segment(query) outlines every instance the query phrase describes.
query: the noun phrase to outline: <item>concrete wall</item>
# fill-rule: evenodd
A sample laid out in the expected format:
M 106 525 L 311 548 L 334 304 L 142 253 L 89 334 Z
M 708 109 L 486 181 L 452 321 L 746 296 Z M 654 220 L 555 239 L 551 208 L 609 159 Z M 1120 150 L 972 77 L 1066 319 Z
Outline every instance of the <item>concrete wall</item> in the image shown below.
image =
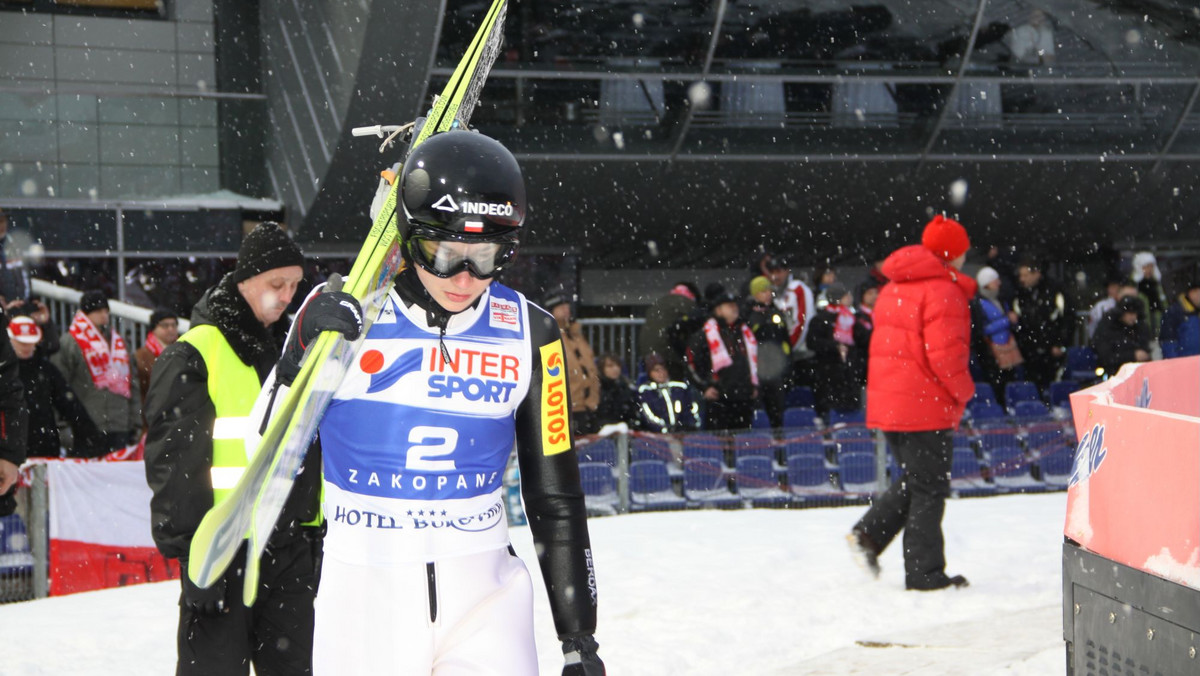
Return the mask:
M 187 95 L 215 90 L 216 73 L 214 52 L 212 0 L 173 0 L 170 19 L 107 18 L 65 14 L 0 11 L 0 198 L 126 199 L 209 193 L 220 188 L 216 101 Z

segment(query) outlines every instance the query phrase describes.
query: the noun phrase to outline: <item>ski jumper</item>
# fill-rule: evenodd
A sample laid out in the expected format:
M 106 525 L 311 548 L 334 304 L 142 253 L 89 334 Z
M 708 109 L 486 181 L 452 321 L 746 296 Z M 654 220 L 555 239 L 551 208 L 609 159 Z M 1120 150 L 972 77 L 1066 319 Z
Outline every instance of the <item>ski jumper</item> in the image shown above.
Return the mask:
M 532 622 L 532 587 L 528 571 L 510 548 L 501 477 L 515 441 L 527 509 L 560 640 L 594 632 L 596 594 L 582 491 L 568 423 L 569 402 L 562 345 L 554 318 L 513 290 L 494 282 L 472 308 L 450 316 L 426 298 L 417 301 L 419 283 L 402 275 L 367 334 L 357 360 L 338 389 L 319 427 L 325 474 L 324 508 L 328 526 L 316 613 L 314 673 L 467 674 L 521 675 L 538 673 Z

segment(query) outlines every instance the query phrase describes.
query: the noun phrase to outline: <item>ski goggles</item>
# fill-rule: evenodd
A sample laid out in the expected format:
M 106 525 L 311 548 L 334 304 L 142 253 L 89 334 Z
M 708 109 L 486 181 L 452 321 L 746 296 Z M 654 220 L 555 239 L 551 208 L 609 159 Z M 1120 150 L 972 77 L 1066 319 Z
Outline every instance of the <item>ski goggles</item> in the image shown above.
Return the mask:
M 515 257 L 518 248 L 516 240 L 468 241 L 437 239 L 425 234 L 413 233 L 409 238 L 407 244 L 411 259 L 424 270 L 440 278 L 452 277 L 464 271 L 479 279 L 489 279 L 500 273 L 505 265 Z

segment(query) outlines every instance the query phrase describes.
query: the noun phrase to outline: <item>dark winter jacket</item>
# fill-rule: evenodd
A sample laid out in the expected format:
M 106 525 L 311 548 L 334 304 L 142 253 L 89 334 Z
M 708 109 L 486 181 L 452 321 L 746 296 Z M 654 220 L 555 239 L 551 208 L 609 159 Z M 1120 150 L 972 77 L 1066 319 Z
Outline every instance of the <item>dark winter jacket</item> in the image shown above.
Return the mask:
M 17 357 L 11 345 L 7 330 L 7 319 L 0 319 L 0 458 L 19 466 L 26 460 L 27 454 L 26 432 L 28 413 L 25 396 L 25 388 L 20 377 Z
M 1171 341 L 1176 341 L 1178 346 L 1174 356 L 1189 356 L 1200 355 L 1200 309 L 1193 305 L 1185 294 L 1180 294 L 1176 302 L 1167 309 L 1162 321 L 1160 338 L 1162 342 Z
M 599 380 L 600 384 L 600 395 L 598 407 L 596 411 L 597 423 L 601 426 L 608 424 L 621 423 L 632 424 L 636 421 L 638 412 L 637 392 L 634 386 L 628 379 L 623 377 L 613 380 L 601 376 Z
M 1019 288 L 1012 307 L 1019 317 L 1016 333 L 1020 350 L 1027 359 L 1049 358 L 1053 347 L 1065 348 L 1071 345 L 1074 326 L 1074 311 L 1069 298 L 1057 283 L 1043 276 L 1033 288 Z
M 212 432 L 216 408 L 209 396 L 207 365 L 196 347 L 180 340 L 167 347 L 155 363 L 145 405 L 148 427 L 145 452 L 146 477 L 154 495 L 151 500 L 152 535 L 160 551 L 168 558 L 186 557 L 196 528 L 213 503 L 210 475 L 212 464 Z M 275 365 L 282 348 L 289 322 L 281 320 L 266 329 L 257 319 L 228 274 L 214 287 L 194 307 L 190 326 L 216 325 L 242 362 L 255 368 L 261 382 Z M 298 534 L 297 525 L 316 517 L 320 475 L 320 453 L 309 451 L 268 546 Z
M 956 270 L 919 244 L 898 249 L 885 260 L 882 269 L 891 281 L 881 289 L 875 308 L 867 381 L 867 426 L 888 431 L 930 431 L 956 428 L 967 403 L 974 393 L 974 384 L 969 371 L 970 319 L 968 299 L 974 295 L 977 285 L 971 277 Z
M 130 351 L 130 396 L 126 397 L 95 385 L 78 342 L 67 331 L 60 336 L 60 350 L 51 357 L 51 363 L 56 367 L 93 421 L 102 432 L 123 436 L 142 429 L 142 400 L 139 382 L 133 370 L 133 350 Z M 105 338 L 110 339 L 109 331 L 103 331 Z
M 757 302 L 754 298 L 750 298 L 742 307 L 742 316 L 753 332 L 758 343 L 758 372 L 760 381 L 780 381 L 785 375 L 789 364 L 791 348 L 789 332 L 783 314 L 773 303 L 766 305 Z
M 1123 310 L 1119 307 L 1109 311 L 1098 324 L 1091 343 L 1097 355 L 1099 364 L 1109 376 L 1115 374 L 1123 364 L 1136 361 L 1135 354 L 1137 350 L 1150 351 L 1150 333 L 1143 317 L 1139 316 L 1138 321 L 1131 326 L 1122 322 Z
M 98 457 L 110 451 L 102 434 L 59 372 L 39 348 L 30 359 L 20 360 L 19 368 L 21 379 L 26 389 L 26 402 L 28 410 L 28 428 L 27 445 L 29 457 L 60 457 L 62 445 L 55 413 L 71 428 L 72 440 L 70 457 Z
M 742 333 L 742 323 L 738 321 L 731 325 L 717 320 L 720 337 L 732 360 L 731 364 L 714 374 L 711 354 L 703 327 L 693 333 L 688 343 L 686 357 L 694 385 L 703 393 L 708 387 L 714 387 L 718 390 L 720 399 L 728 401 L 746 401 L 755 399 L 756 386 L 752 378 L 750 360 Z
M 651 381 L 638 387 L 639 417 L 639 427 L 644 430 L 663 433 L 700 430 L 701 424 L 698 400 L 689 386 L 683 382 L 671 381 L 661 384 Z
M 812 365 L 818 411 L 824 414 L 830 409 L 845 410 L 858 410 L 861 406 L 861 392 L 866 374 L 863 353 L 857 348 L 869 344 L 870 333 L 865 326 L 857 322 L 852 326 L 853 345 L 846 345 L 847 353 L 844 358 L 839 347 L 843 344 L 833 338 L 838 317 L 837 306 L 827 305 L 816 313 L 810 322 L 806 338 L 807 347 L 813 354 Z

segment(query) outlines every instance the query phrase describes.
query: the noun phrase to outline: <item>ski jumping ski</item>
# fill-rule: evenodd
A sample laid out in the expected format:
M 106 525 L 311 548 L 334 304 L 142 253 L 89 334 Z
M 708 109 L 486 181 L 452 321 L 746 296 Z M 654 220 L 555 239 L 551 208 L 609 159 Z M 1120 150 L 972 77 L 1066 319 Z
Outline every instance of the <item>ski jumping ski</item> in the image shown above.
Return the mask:
M 249 539 L 242 602 L 251 606 L 257 592 L 259 560 L 325 410 L 354 359 L 372 321 L 377 316 L 402 262 L 397 213 L 399 163 L 383 176 L 371 209 L 373 224 L 342 289 L 359 299 L 364 311 L 364 330 L 357 341 L 347 341 L 335 332 L 325 332 L 308 349 L 295 380 L 275 408 L 246 469 L 229 497 L 206 513 L 191 542 L 187 574 L 196 585 L 207 588 L 219 579 L 231 563 L 244 539 Z M 466 126 L 501 46 L 507 0 L 493 0 L 474 38 L 424 120 L 398 127 L 378 125 L 354 130 L 355 135 L 387 136 L 380 150 L 385 151 L 392 139 L 413 128 L 409 152 L 435 133 Z M 329 288 L 336 288 L 337 280 L 331 280 Z

